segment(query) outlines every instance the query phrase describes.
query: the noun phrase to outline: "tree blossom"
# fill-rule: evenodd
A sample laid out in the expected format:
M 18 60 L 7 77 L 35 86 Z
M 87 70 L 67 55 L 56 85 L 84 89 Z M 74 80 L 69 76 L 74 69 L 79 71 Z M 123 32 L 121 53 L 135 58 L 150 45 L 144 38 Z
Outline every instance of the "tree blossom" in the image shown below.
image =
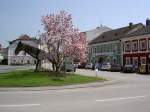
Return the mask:
M 65 11 L 60 11 L 60 13 L 58 14 L 53 14 L 47 15 L 42 17 L 42 24 L 44 27 L 44 33 L 41 34 L 41 42 L 45 45 L 48 52 L 49 53 L 50 53 L 52 57 L 51 62 L 55 65 L 56 71 L 60 71 L 60 67 L 66 56 L 67 57 L 72 57 L 75 59 L 80 59 L 80 61 L 84 61 L 86 57 L 86 53 L 85 55 L 87 45 L 86 40 L 84 33 L 80 33 L 78 29 L 73 27 L 72 19 L 71 15 L 66 13 Z

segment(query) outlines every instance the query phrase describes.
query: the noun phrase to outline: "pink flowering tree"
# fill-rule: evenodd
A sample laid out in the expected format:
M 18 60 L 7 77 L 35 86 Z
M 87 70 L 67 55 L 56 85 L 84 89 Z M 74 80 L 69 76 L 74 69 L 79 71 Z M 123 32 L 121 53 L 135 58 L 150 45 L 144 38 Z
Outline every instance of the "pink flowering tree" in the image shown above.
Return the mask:
M 47 15 L 42 17 L 42 24 L 44 27 L 44 33 L 41 34 L 41 42 L 46 46 L 47 52 L 51 55 L 52 59 L 48 61 L 50 61 L 53 64 L 55 69 L 57 72 L 60 71 L 60 67 L 66 56 L 67 57 L 71 57 L 74 59 L 79 59 L 80 61 L 84 61 L 86 57 L 86 53 L 85 55 L 87 45 L 85 35 L 79 32 L 79 30 L 73 26 L 72 19 L 71 15 L 66 13 L 65 11 L 60 11 L 60 13 L 58 14 L 53 14 Z

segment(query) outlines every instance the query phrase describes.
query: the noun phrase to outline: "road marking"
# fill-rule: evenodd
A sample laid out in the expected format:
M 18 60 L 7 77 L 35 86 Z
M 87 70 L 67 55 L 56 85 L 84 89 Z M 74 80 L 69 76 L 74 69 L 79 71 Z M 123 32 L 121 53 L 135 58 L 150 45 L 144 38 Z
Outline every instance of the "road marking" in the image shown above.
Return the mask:
M 135 97 L 130 97 L 118 98 L 111 98 L 107 99 L 97 100 L 95 101 L 101 102 L 114 101 L 123 100 L 134 99 L 141 98 L 145 98 L 147 96 L 133 96 Z
M 0 107 L 28 107 L 35 106 L 39 106 L 41 104 L 21 104 L 19 105 L 0 105 Z

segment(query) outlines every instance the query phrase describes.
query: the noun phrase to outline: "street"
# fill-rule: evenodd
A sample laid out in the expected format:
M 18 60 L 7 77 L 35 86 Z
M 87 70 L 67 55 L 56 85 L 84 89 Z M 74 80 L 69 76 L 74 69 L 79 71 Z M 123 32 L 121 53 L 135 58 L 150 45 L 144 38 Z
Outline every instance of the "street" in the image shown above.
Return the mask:
M 74 89 L 55 90 L 35 91 L 1 91 L 0 94 L 0 112 L 93 112 L 145 112 L 149 112 L 150 110 L 150 75 L 138 75 L 133 73 L 129 74 L 127 74 L 116 72 L 109 72 L 99 71 L 98 76 L 102 76 L 108 79 L 109 80 L 119 80 L 122 82 L 116 84 L 99 87 L 82 88 Z M 89 70 L 77 70 L 77 73 L 84 74 L 89 76 L 93 76 L 95 75 L 95 71 Z

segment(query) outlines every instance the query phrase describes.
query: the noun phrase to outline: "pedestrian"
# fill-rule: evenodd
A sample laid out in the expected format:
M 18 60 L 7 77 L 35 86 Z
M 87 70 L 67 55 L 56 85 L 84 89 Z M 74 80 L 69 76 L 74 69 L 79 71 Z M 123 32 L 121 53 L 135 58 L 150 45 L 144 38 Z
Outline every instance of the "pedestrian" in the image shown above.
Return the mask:
M 100 63 L 96 63 L 95 68 L 95 72 L 96 78 L 98 76 L 99 64 Z

